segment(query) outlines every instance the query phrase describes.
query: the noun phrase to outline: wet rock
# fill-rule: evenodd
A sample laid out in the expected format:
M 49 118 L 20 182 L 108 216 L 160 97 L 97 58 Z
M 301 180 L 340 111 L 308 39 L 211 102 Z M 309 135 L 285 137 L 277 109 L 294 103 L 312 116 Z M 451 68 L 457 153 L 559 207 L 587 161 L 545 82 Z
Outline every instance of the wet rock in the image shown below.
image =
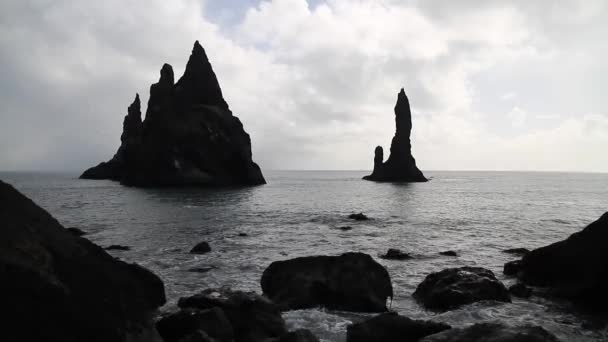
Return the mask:
M 527 254 L 531 251 L 529 249 L 525 248 L 513 248 L 502 251 L 505 253 L 517 255 L 522 256 Z
M 404 260 L 411 259 L 411 256 L 407 253 L 400 251 L 402 250 L 392 248 L 387 250 L 386 254 L 380 256 L 381 258 L 391 260 Z
M 532 294 L 532 289 L 521 283 L 516 284 L 509 287 L 509 292 L 514 296 L 522 298 L 529 298 Z
M 415 342 L 426 336 L 434 334 L 451 328 L 449 325 L 430 321 L 414 320 L 394 313 L 385 313 L 359 323 L 353 324 L 347 327 L 347 342 L 392 342 L 396 341 L 403 342 Z
M 149 271 L 140 266 L 119 261 L 85 238 L 74 236 L 49 214 L 9 185 L 0 181 L 0 280 L 0 301 L 6 314 L 2 320 L 2 341 L 58 341 L 71 342 L 84 341 L 97 342 L 116 341 L 120 342 L 146 339 L 152 341 L 158 338 L 151 318 L 156 309 L 165 303 L 164 287 L 162 281 Z
M 337 229 L 339 229 L 343 231 L 348 231 L 353 229 L 352 226 L 342 226 Z
M 130 248 L 129 246 L 119 245 L 111 245 L 104 248 L 107 250 L 115 250 L 126 251 L 130 250 Z
M 202 310 L 187 308 L 166 316 L 162 318 L 157 322 L 156 327 L 164 342 L 177 342 L 191 335 L 196 335 L 199 330 L 204 332 L 211 337 L 220 342 L 228 342 L 233 340 L 234 334 L 231 324 L 223 310 L 217 307 L 213 307 L 208 309 Z M 192 339 L 195 337 L 188 337 Z
M 439 253 L 440 255 L 456 257 L 458 256 L 457 252 L 450 250 L 446 251 L 444 251 Z
M 594 222 L 590 224 L 581 231 L 573 234 L 566 239 L 544 247 L 536 249 L 525 255 L 521 261 L 518 277 L 521 281 L 529 285 L 548 288 L 551 294 L 571 299 L 575 303 L 600 312 L 608 312 L 608 252 L 608 211 Z
M 194 267 L 190 268 L 187 270 L 188 272 L 199 273 L 206 273 L 214 269 L 217 267 L 211 266 L 208 267 Z
M 521 270 L 521 260 L 516 260 L 505 263 L 505 264 L 503 268 L 503 273 L 508 276 L 516 276 Z
M 81 236 L 86 235 L 86 232 L 85 232 L 78 228 L 72 227 L 68 228 L 65 229 L 73 235 L 76 236 Z
M 308 330 L 304 329 L 300 329 L 283 335 L 279 338 L 272 340 L 268 342 L 319 342 L 318 338 Z
M 241 237 L 246 237 L 249 235 L 246 233 L 239 233 L 238 236 Z
M 557 338 L 543 328 L 538 326 L 529 326 L 511 327 L 497 323 L 479 323 L 466 328 L 456 328 L 448 330 L 423 338 L 420 342 L 560 342 Z
M 273 303 L 266 298 L 251 292 L 232 291 L 224 288 L 225 289 L 209 289 L 190 297 L 179 298 L 178 305 L 181 308 L 188 308 L 200 310 L 209 309 L 215 307 L 222 309 L 229 321 L 233 329 L 235 342 L 246 342 L 265 341 L 265 339 L 277 338 L 288 332 L 278 306 Z
M 217 340 L 211 337 L 205 332 L 201 330 L 198 330 L 180 339 L 179 342 L 218 342 Z
M 353 213 L 348 216 L 349 219 L 354 219 L 352 220 L 360 221 L 369 220 L 369 217 L 362 213 Z
M 363 177 L 364 180 L 394 182 L 427 182 L 426 178 L 418 168 L 414 159 L 411 153 L 411 146 L 410 137 L 412 126 L 411 114 L 409 101 L 403 89 L 400 90 L 395 108 L 396 132 L 392 140 L 389 158 L 383 164 L 383 150 L 381 146 L 377 146 L 375 151 L 373 174 Z
M 457 308 L 464 305 L 484 300 L 492 300 L 506 302 L 511 302 L 510 295 L 507 289 L 495 276 L 492 271 L 478 267 L 461 267 L 448 269 L 428 275 L 421 284 L 419 284 L 413 296 L 427 308 L 435 310 L 448 310 Z
M 265 295 L 285 309 L 300 309 L 321 306 L 331 309 L 339 310 L 365 312 L 380 312 L 387 311 L 386 304 L 387 298 L 393 296 L 391 280 L 387 270 L 370 256 L 362 253 L 348 253 L 338 256 L 316 256 L 296 258 L 290 260 L 273 262 L 264 272 L 261 279 L 262 289 Z
M 87 170 L 80 176 L 85 179 L 106 179 L 115 180 L 127 185 L 147 187 L 193 185 L 202 186 L 257 185 L 266 183 L 258 165 L 252 161 L 251 141 L 240 120 L 233 115 L 224 99 L 216 76 L 204 50 L 197 40 L 194 45 L 183 76 L 175 83 L 173 69 L 168 63 L 162 66 L 159 81 L 150 87 L 150 94 L 145 119 L 142 123 L 139 96 L 128 109 L 128 113 L 124 120 L 120 147 L 112 159 Z
M 211 251 L 211 249 L 210 245 L 206 242 L 203 241 L 194 246 L 190 251 L 190 253 L 195 254 L 203 254 L 207 253 Z

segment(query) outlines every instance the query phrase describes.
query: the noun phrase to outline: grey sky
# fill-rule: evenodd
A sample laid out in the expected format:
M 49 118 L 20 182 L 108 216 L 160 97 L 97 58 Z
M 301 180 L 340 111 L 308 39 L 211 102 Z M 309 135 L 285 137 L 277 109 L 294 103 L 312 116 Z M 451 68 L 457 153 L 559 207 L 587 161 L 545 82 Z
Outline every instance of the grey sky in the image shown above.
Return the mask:
M 376 144 L 388 148 L 394 129 L 393 108 L 398 90 L 403 86 L 411 101 L 414 116 L 413 151 L 421 170 L 547 170 L 608 172 L 608 102 L 604 93 L 608 85 L 608 24 L 608 2 L 589 0 L 555 1 L 421 1 L 372 0 L 174 1 L 153 0 L 47 1 L 8 0 L 0 2 L 0 61 L 3 71 L 0 81 L 0 170 L 79 170 L 110 158 L 118 147 L 123 116 L 137 91 L 147 103 L 149 85 L 158 79 L 160 67 L 167 61 L 180 76 L 194 41 L 198 39 L 206 49 L 231 109 L 243 122 L 252 139 L 254 158 L 264 169 L 371 169 Z

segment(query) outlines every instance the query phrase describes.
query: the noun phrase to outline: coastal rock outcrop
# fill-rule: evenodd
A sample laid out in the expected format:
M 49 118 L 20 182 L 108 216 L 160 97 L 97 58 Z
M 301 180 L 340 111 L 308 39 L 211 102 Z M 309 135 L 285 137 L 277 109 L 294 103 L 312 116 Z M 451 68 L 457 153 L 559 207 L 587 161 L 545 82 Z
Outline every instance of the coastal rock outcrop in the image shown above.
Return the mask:
M 394 109 L 396 125 L 396 132 L 392 140 L 390 150 L 390 155 L 386 162 L 383 162 L 384 156 L 383 148 L 380 146 L 375 147 L 374 168 L 372 174 L 364 177 L 365 180 L 390 182 L 426 182 L 427 178 L 423 174 L 416 165 L 416 162 L 411 152 L 411 143 L 410 138 L 412 126 L 411 113 L 409 101 L 405 93 L 403 87 L 398 95 L 397 103 Z
M 198 312 L 216 308 L 223 312 L 231 325 L 235 342 L 248 342 L 265 341 L 283 336 L 288 332 L 278 306 L 266 298 L 251 292 L 232 291 L 223 287 L 222 289 L 208 289 L 189 297 L 179 298 L 178 305 L 181 309 L 190 312 Z M 176 331 L 184 335 L 201 329 L 200 325 L 189 325 L 191 332 L 174 328 L 170 331 Z M 211 336 L 212 332 L 204 330 Z
M 478 323 L 466 328 L 457 328 L 451 329 L 432 335 L 426 337 L 420 340 L 420 342 L 525 342 L 560 342 L 557 338 L 543 328 L 538 326 L 526 326 L 512 327 L 498 323 Z
M 534 250 L 525 255 L 521 260 L 516 262 L 518 267 L 508 274 L 517 275 L 522 282 L 529 285 L 549 288 L 551 294 L 572 299 L 573 301 L 591 309 L 608 313 L 608 259 L 608 211 L 581 231 L 575 233 L 566 239 Z M 505 265 L 505 270 L 513 268 L 514 261 Z
M 153 327 L 152 317 L 157 308 L 165 303 L 164 285 L 157 276 L 140 266 L 119 261 L 85 238 L 76 236 L 66 229 L 48 213 L 9 185 L 0 181 L 0 283 L 0 300 L 6 314 L 2 320 L 2 341 L 59 341 L 70 342 L 89 341 L 93 342 L 118 341 L 158 341 L 158 336 Z
M 429 321 L 415 320 L 393 313 L 386 313 L 358 323 L 347 326 L 347 342 L 415 342 L 426 336 L 438 333 L 451 328 L 448 324 Z
M 80 177 L 85 179 L 108 179 L 118 181 L 126 185 L 143 186 L 201 185 L 208 186 L 241 185 L 256 185 L 266 183 L 259 167 L 252 159 L 250 136 L 246 133 L 240 120 L 233 115 L 224 99 L 216 76 L 203 48 L 197 41 L 194 46 L 183 75 L 175 84 L 173 69 L 168 63 L 162 66 L 159 82 L 150 86 L 150 95 L 145 120 L 141 121 L 140 101 L 137 95 L 124 120 L 120 147 L 112 159 L 87 170 Z
M 261 280 L 261 286 L 265 295 L 284 309 L 300 309 L 321 306 L 329 309 L 362 312 L 382 312 L 387 311 L 386 302 L 388 297 L 393 297 L 393 291 L 390 277 L 387 270 L 370 256 L 362 253 L 346 253 L 339 256 L 319 256 L 303 257 L 282 261 L 273 262 L 263 273 Z
M 434 310 L 448 310 L 457 308 L 464 305 L 484 300 L 493 300 L 505 302 L 511 302 L 509 291 L 495 276 L 492 271 L 478 267 L 463 267 L 459 268 L 450 268 L 434 273 L 428 275 L 421 284 L 419 284 L 413 296 L 427 308 Z

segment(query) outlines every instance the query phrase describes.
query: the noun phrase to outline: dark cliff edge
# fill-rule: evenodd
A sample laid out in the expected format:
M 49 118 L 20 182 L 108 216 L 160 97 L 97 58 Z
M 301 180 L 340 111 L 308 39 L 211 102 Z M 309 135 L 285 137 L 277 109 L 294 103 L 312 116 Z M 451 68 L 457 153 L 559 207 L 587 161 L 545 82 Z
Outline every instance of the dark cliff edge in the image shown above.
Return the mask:
M 76 236 L 66 229 L 48 213 L 9 185 L 0 180 L 0 293 L 0 300 L 3 304 L 4 315 L 2 341 L 62 341 L 66 342 L 91 341 L 159 341 L 152 321 L 158 307 L 165 303 L 164 285 L 158 277 L 141 266 L 120 261 L 108 254 L 100 247 L 81 237 Z
M 132 103 L 124 120 L 120 146 L 113 158 L 85 171 L 80 177 L 84 179 L 108 179 L 118 181 L 125 185 L 146 187 L 191 185 L 212 186 L 233 186 L 266 184 L 265 180 L 259 167 L 252 159 L 250 135 L 246 133 L 240 120 L 233 115 L 224 99 L 216 76 L 202 46 L 196 41 L 183 75 L 175 84 L 173 70 L 170 65 L 164 64 L 160 72 L 160 80 L 150 87 L 150 96 L 145 118 L 142 122 L 139 95 Z
M 405 93 L 403 87 L 398 95 L 397 102 L 394 109 L 396 125 L 396 132 L 392 140 L 390 151 L 390 155 L 386 162 L 383 162 L 384 156 L 383 148 L 380 146 L 375 147 L 374 168 L 372 174 L 364 177 L 365 180 L 384 182 L 426 182 L 428 180 L 418 168 L 415 160 L 411 153 L 411 145 L 410 138 L 412 126 L 411 114 L 409 101 Z

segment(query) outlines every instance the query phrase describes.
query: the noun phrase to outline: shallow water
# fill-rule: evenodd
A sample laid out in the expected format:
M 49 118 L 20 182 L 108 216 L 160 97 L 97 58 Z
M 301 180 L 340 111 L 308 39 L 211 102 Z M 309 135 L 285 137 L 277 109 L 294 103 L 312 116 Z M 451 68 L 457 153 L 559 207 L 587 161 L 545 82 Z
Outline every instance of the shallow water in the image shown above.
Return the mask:
M 543 326 L 565 341 L 608 341 L 608 331 L 591 329 L 584 314 L 573 312 L 566 303 L 556 303 L 537 298 L 528 300 L 516 299 L 511 304 L 479 303 L 441 314 L 425 311 L 410 296 L 428 273 L 451 267 L 474 265 L 490 268 L 509 286 L 513 281 L 502 276 L 502 264 L 515 258 L 501 251 L 515 247 L 535 248 L 563 239 L 596 219 L 608 209 L 608 174 L 489 172 L 425 172 L 433 181 L 417 184 L 389 184 L 361 181 L 365 172 L 349 171 L 275 171 L 265 173 L 269 185 L 242 189 L 139 189 L 124 187 L 114 182 L 79 180 L 72 174 L 0 173 L 0 178 L 12 184 L 54 215 L 65 227 L 78 227 L 89 233 L 88 238 L 100 245 L 123 244 L 131 247 L 131 251 L 111 251 L 114 256 L 140 263 L 157 273 L 165 282 L 169 303 L 164 309 L 170 310 L 179 297 L 210 287 L 228 286 L 237 289 L 260 291 L 259 280 L 264 269 L 273 261 L 301 256 L 359 251 L 376 256 L 390 248 L 399 248 L 414 255 L 414 259 L 403 261 L 376 260 L 386 266 L 392 278 L 395 295 L 391 308 L 409 317 L 431 319 L 459 326 L 490 320 L 502 320 L 512 324 L 530 323 Z M 302 327 L 310 329 L 324 341 L 344 341 L 346 325 L 367 315 L 313 309 L 288 312 L 284 314 L 290 328 Z M 214 251 L 204 255 L 190 255 L 188 250 L 199 241 L 208 241 Z M 345 216 L 354 212 L 363 212 L 374 219 L 361 222 L 350 221 Z M 457 258 L 437 255 L 444 250 L 454 250 L 459 254 Z M 213 267 L 206 273 L 189 272 L 193 267 Z M 338 227 L 352 225 L 352 230 L 342 231 Z

